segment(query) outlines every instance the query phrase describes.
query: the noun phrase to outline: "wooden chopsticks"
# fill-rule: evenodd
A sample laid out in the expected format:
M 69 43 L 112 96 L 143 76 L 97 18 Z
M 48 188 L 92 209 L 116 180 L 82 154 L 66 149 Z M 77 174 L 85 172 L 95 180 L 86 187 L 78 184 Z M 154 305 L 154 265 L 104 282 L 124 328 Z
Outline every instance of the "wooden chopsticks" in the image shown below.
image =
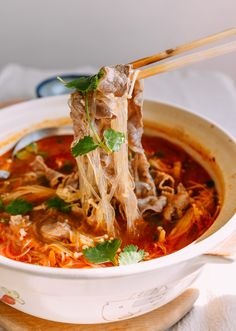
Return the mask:
M 231 42 L 219 46 L 187 55 L 176 59 L 171 61 L 167 61 L 152 67 L 140 70 L 137 79 L 146 78 L 157 74 L 176 69 L 186 66 L 193 63 L 225 54 L 231 52 L 236 51 L 236 42 Z M 176 47 L 176 48 L 167 50 L 154 55 L 131 62 L 134 69 L 137 69 L 150 64 L 187 52 L 191 50 L 226 38 L 231 36 L 236 35 L 236 28 L 232 28 L 216 34 L 211 35 L 207 37 Z
M 181 57 L 175 60 L 166 62 L 146 69 L 141 70 L 138 74 L 137 79 L 143 79 L 154 75 L 173 70 L 192 64 L 200 61 L 208 59 L 225 54 L 235 51 L 236 51 L 236 41 L 229 43 L 216 47 L 206 50 L 202 51 L 192 54 Z

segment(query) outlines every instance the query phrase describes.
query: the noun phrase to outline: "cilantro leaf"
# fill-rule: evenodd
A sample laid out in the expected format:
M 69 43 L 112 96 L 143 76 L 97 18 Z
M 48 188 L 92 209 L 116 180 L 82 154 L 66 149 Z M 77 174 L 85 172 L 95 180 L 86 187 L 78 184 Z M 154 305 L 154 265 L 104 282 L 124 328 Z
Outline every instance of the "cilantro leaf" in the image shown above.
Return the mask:
M 105 130 L 103 134 L 105 143 L 107 147 L 108 147 L 110 151 L 115 152 L 119 151 L 121 146 L 125 141 L 125 136 L 122 132 L 116 131 L 110 128 L 106 130 Z
M 134 245 L 128 245 L 123 249 L 123 253 L 122 251 L 119 255 L 118 261 L 119 259 L 119 265 L 128 265 L 137 263 L 143 260 L 145 254 L 144 250 L 138 250 L 138 247 Z
M 102 243 L 98 243 L 95 247 L 91 247 L 83 250 L 83 253 L 86 259 L 90 262 L 99 264 L 107 262 L 111 262 L 115 265 L 115 256 L 121 244 L 121 240 L 119 239 L 112 239 L 114 240 L 109 240 Z
M 16 199 L 9 203 L 5 208 L 6 212 L 7 212 L 12 215 L 18 215 L 22 214 L 23 215 L 29 212 L 33 209 L 33 205 L 29 202 L 23 199 L 22 199 L 18 198 L 20 199 Z
M 86 116 L 89 126 L 93 133 L 95 140 L 90 136 L 86 136 L 80 140 L 72 146 L 72 153 L 74 157 L 80 156 L 86 154 L 95 149 L 99 147 L 103 148 L 107 153 L 119 151 L 120 147 L 125 141 L 125 137 L 123 133 L 114 130 L 110 128 L 104 131 L 103 136 L 103 141 L 99 136 L 91 120 L 89 109 L 88 93 L 96 90 L 98 86 L 99 80 L 103 77 L 104 73 L 103 67 L 97 74 L 92 76 L 86 77 L 81 77 L 70 82 L 66 82 L 61 77 L 57 77 L 67 88 L 71 88 L 76 90 L 80 92 L 85 98 L 85 110 Z
M 27 159 L 30 155 L 35 154 L 37 154 L 38 150 L 38 144 L 36 142 L 32 142 L 32 143 L 28 145 L 24 148 L 20 150 L 16 153 L 16 157 L 21 160 Z
M 69 82 L 64 81 L 62 78 L 58 77 L 56 78 L 60 81 L 68 88 L 71 89 L 75 89 L 83 94 L 85 94 L 89 92 L 94 91 L 96 90 L 100 79 L 103 76 L 104 72 L 102 68 L 96 75 L 85 77 L 87 76 L 83 76 Z
M 35 142 L 33 142 L 27 146 L 26 147 L 25 149 L 29 152 L 36 153 L 38 152 L 38 144 Z
M 71 208 L 68 203 L 67 203 L 62 199 L 58 197 L 52 197 L 54 198 L 50 198 L 46 203 L 48 208 L 54 208 L 62 212 L 67 213 L 71 211 Z
M 72 172 L 73 168 L 73 163 L 70 161 L 66 160 L 62 166 L 61 166 L 60 170 L 66 173 L 66 174 L 70 174 Z
M 213 180 L 209 180 L 205 182 L 205 185 L 209 188 L 213 188 L 215 186 L 215 182 Z
M 0 211 L 3 211 L 4 209 L 4 205 L 2 200 L 0 198 Z
M 153 156 L 159 158 L 163 158 L 165 155 L 166 154 L 162 151 L 158 151 L 154 153 Z
M 72 147 L 72 153 L 74 157 L 80 156 L 88 153 L 91 151 L 95 150 L 99 145 L 95 143 L 92 137 L 90 136 L 86 136 L 80 140 L 73 146 Z

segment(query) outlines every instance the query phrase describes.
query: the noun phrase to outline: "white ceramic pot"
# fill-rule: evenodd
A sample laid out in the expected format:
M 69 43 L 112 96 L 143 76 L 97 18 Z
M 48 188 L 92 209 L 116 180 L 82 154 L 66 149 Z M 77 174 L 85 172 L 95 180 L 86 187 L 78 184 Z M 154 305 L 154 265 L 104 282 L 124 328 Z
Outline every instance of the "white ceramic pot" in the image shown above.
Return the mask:
M 27 313 L 50 320 L 72 323 L 99 323 L 122 320 L 143 314 L 163 305 L 176 297 L 189 287 L 198 276 L 205 263 L 224 260 L 218 256 L 204 254 L 210 252 L 231 234 L 236 228 L 234 213 L 235 209 L 236 183 L 236 145 L 233 139 L 221 129 L 208 121 L 185 110 L 172 106 L 146 100 L 144 114 L 145 119 L 153 127 L 159 126 L 160 135 L 167 135 L 172 140 L 181 144 L 210 171 L 217 184 L 223 204 L 221 211 L 212 227 L 200 238 L 195 242 L 177 252 L 170 255 L 134 265 L 117 267 L 81 270 L 77 269 L 58 269 L 20 263 L 0 256 L 0 300 L 6 301 L 6 295 L 13 299 L 7 303 L 13 304 L 15 308 Z M 61 96 L 42 99 L 19 104 L 0 111 L 0 142 L 6 141 L 0 147 L 2 151 L 9 147 L 18 136 L 17 132 L 33 130 L 38 123 L 47 120 L 41 125 L 50 126 L 55 122 L 56 118 L 68 116 L 67 96 Z M 156 134 L 149 126 L 149 133 Z

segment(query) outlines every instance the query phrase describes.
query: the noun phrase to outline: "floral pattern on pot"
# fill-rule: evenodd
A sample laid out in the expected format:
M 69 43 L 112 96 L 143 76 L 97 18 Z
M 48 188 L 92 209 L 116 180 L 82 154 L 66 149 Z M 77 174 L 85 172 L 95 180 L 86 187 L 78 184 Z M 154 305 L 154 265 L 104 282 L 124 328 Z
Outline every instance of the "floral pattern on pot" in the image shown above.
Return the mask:
M 24 306 L 25 302 L 24 300 L 20 298 L 20 296 L 18 292 L 13 290 L 9 290 L 5 287 L 1 286 L 3 287 L 0 287 L 0 301 L 9 305 L 16 305 L 14 304 L 18 303 Z

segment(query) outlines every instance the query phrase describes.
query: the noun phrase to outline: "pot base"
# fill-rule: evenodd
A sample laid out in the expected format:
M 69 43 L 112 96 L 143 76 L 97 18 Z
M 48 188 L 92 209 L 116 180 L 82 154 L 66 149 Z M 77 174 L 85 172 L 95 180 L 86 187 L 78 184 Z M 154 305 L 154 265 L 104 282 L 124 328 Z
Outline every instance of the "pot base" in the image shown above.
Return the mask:
M 106 331 L 122 330 L 125 331 L 140 330 L 153 331 L 155 325 L 155 331 L 162 331 L 171 327 L 187 314 L 192 308 L 199 295 L 199 290 L 192 288 L 187 290 L 174 300 L 163 306 L 151 312 L 141 316 L 127 320 L 105 324 Z M 0 303 L 0 326 L 9 331 L 34 331 L 36 325 L 39 330 L 52 330 L 58 331 L 63 330 L 72 331 L 93 331 L 96 327 L 96 331 L 104 331 L 104 324 L 89 325 L 85 325 L 57 323 L 34 317 L 16 310 L 6 304 Z

